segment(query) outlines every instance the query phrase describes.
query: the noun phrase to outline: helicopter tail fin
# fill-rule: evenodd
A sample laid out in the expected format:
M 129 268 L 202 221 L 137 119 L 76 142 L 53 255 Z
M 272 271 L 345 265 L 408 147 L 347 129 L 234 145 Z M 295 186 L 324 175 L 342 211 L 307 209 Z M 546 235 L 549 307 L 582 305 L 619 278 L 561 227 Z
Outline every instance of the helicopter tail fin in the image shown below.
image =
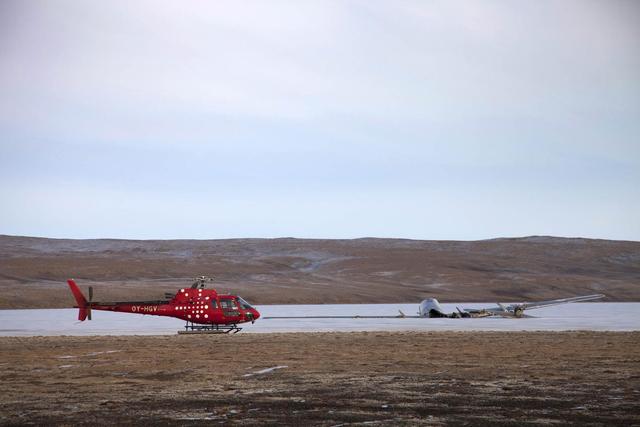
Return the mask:
M 83 321 L 87 318 L 88 314 L 87 305 L 87 301 L 86 299 L 73 279 L 69 279 L 67 282 L 75 299 L 77 303 L 78 309 L 79 307 L 78 320 Z

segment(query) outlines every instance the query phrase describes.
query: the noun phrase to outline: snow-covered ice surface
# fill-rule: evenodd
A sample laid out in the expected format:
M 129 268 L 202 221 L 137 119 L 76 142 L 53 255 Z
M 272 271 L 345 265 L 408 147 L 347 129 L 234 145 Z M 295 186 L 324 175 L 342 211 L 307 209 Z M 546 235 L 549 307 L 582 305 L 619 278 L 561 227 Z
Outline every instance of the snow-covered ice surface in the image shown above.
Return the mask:
M 467 319 L 300 319 L 260 319 L 253 324 L 242 324 L 243 333 L 350 331 L 555 331 L 578 330 L 607 331 L 640 331 L 640 303 L 574 303 L 532 310 L 526 313 L 537 317 L 519 319 L 497 318 Z M 93 321 L 77 322 L 77 309 L 37 309 L 33 310 L 0 310 L 0 336 L 81 335 L 147 335 L 174 334 L 184 326 L 184 322 L 178 319 L 155 316 L 97 311 L 93 311 Z M 411 304 L 289 305 L 268 305 L 256 307 L 263 316 L 389 315 L 394 316 L 401 310 L 407 315 L 415 315 L 419 303 Z M 472 303 L 468 304 L 440 304 L 447 312 L 454 311 L 456 306 L 470 308 L 492 307 L 493 303 Z

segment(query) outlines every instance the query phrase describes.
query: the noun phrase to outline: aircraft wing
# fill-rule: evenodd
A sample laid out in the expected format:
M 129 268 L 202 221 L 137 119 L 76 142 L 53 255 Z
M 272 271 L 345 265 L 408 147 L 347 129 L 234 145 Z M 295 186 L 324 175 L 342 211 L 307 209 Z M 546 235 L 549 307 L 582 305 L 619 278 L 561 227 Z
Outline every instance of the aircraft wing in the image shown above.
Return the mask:
M 514 304 L 507 307 L 508 310 L 514 310 L 517 306 L 527 310 L 546 307 L 556 305 L 576 302 L 580 302 L 587 301 L 604 298 L 605 295 L 599 294 L 594 294 L 592 295 L 580 296 L 576 297 L 560 299 L 544 301 L 527 303 L 518 304 Z
M 512 318 L 517 316 L 514 316 L 514 310 L 509 307 L 504 309 L 499 307 L 486 308 L 482 309 L 463 309 L 463 311 L 471 315 L 469 317 L 477 318 L 497 316 L 504 317 Z M 526 318 L 531 317 L 535 317 L 524 314 L 520 314 L 516 317 Z
M 464 311 L 473 315 L 487 315 L 485 316 L 497 315 L 506 316 L 513 315 L 516 310 L 527 310 L 575 302 L 580 302 L 593 300 L 602 298 L 605 296 L 601 294 L 593 294 L 595 295 L 590 295 L 552 300 L 526 303 L 505 305 L 498 303 L 499 307 L 486 308 L 480 309 L 464 309 Z

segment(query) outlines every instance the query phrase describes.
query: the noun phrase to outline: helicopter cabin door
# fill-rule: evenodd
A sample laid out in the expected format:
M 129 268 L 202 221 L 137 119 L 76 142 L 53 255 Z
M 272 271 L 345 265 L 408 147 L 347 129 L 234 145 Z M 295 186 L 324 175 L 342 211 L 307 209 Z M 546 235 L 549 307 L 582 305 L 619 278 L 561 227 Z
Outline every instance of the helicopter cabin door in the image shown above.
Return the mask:
M 240 320 L 240 312 L 237 305 L 235 300 L 232 298 L 220 298 L 220 304 L 222 311 L 224 319 L 231 322 L 238 321 Z

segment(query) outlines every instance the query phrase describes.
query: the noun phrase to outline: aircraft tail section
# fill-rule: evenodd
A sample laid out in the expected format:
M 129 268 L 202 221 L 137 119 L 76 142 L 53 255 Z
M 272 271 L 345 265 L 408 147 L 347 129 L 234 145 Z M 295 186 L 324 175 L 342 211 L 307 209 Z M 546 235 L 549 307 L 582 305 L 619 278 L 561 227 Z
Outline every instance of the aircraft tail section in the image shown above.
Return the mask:
M 77 303 L 78 309 L 79 307 L 78 320 L 83 321 L 87 318 L 89 310 L 87 308 L 88 304 L 86 299 L 73 279 L 69 279 L 67 282 L 75 299 Z

